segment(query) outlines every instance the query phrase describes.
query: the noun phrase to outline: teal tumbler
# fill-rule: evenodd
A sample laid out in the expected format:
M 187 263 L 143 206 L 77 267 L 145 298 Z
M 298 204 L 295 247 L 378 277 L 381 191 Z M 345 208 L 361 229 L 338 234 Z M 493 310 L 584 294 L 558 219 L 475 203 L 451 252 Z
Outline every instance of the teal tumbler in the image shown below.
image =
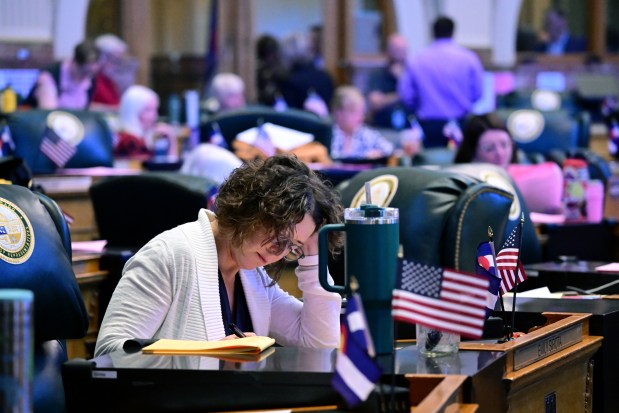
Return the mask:
M 350 293 L 350 280 L 353 276 L 358 282 L 358 292 L 361 297 L 375 349 L 377 354 L 392 354 L 394 349 L 394 335 L 391 311 L 391 301 L 396 279 L 399 244 L 399 210 L 395 208 L 384 208 L 366 203 L 359 208 L 346 208 L 345 213 L 345 223 L 326 225 L 319 230 L 319 279 L 322 287 L 331 292 Z M 345 286 L 329 285 L 327 278 L 328 248 L 328 233 L 334 231 L 345 231 Z

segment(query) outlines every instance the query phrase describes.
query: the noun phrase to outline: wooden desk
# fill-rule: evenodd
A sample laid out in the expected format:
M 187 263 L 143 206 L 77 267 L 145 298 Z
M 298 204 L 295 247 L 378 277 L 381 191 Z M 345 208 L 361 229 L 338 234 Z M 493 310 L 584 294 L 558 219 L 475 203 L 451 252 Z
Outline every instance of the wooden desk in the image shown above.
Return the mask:
M 99 179 L 109 176 L 139 174 L 140 170 L 132 168 L 118 168 L 96 167 L 97 168 L 65 169 L 54 175 L 47 175 L 35 176 L 33 180 L 35 185 L 40 185 L 46 194 L 56 202 L 64 212 L 74 220 L 69 225 L 72 241 L 87 241 L 99 239 L 99 235 L 89 191 L 90 186 Z
M 588 412 L 592 403 L 592 385 L 591 378 L 593 371 L 592 357 L 600 347 L 603 337 L 589 335 L 589 314 L 557 313 L 543 313 L 545 325 L 517 339 L 504 343 L 492 343 L 462 342 L 460 348 L 493 351 L 503 351 L 507 354 L 503 381 L 506 391 L 507 413 L 521 413 L 541 411 L 558 412 Z
M 78 358 L 88 359 L 94 357 L 94 348 L 101 322 L 99 311 L 100 304 L 99 297 L 99 293 L 101 284 L 107 277 L 107 271 L 102 271 L 99 266 L 99 255 L 91 253 L 82 253 L 73 251 L 73 269 L 77 279 L 80 290 L 89 318 L 89 324 L 87 333 L 85 337 L 78 339 L 73 339 L 67 340 L 67 350 L 69 359 Z
M 517 302 L 516 325 L 519 330 L 524 331 L 530 326 L 539 325 L 540 319 L 540 312 L 547 311 L 591 314 L 589 321 L 589 333 L 596 336 L 603 336 L 602 346 L 595 354 L 593 358 L 594 365 L 593 372 L 593 409 L 588 410 L 597 413 L 619 413 L 619 392 L 617 392 L 617 383 L 619 383 L 619 354 L 617 350 L 619 346 L 619 300 L 607 299 L 582 300 L 570 299 L 530 298 L 520 297 Z M 506 311 L 511 311 L 512 301 L 505 300 Z
M 233 411 L 261 409 L 265 410 L 303 407 L 297 411 L 307 411 L 318 406 L 324 412 L 343 402 L 331 385 L 336 353 L 334 349 L 303 349 L 277 346 L 269 356 L 258 362 L 235 363 L 206 356 L 158 356 L 117 352 L 88 361 L 74 360 L 65 363 L 63 371 L 68 413 L 81 411 L 87 405 L 92 413 L 113 411 L 139 413 L 191 411 Z M 416 347 L 409 346 L 396 352 L 396 386 L 407 389 L 415 387 L 414 396 L 411 400 L 416 412 L 425 413 L 460 411 L 470 413 L 475 412 L 475 405 L 466 400 L 470 387 L 470 376 L 475 378 L 489 395 L 485 399 L 487 411 L 497 412 L 491 402 L 501 395 L 501 378 L 504 368 L 503 355 L 499 353 L 464 351 L 456 356 L 462 357 L 458 374 L 416 373 L 416 366 L 410 364 L 416 354 Z M 383 376 L 383 383 L 390 384 L 391 376 Z
M 598 287 L 619 279 L 619 272 L 615 273 L 607 272 L 599 272 L 595 271 L 595 267 L 609 263 L 600 261 L 586 261 L 578 260 L 564 262 L 556 261 L 552 261 L 527 265 L 525 269 L 528 278 L 523 285 L 527 289 L 531 289 L 543 287 L 548 287 L 551 292 L 557 292 L 568 291 L 567 286 L 573 286 L 580 289 L 587 290 Z M 600 294 L 619 294 L 619 282 L 601 291 Z
M 342 401 L 331 386 L 337 350 L 327 349 L 319 350 L 277 347 L 268 357 L 257 362 L 234 363 L 207 356 L 154 356 L 120 351 L 87 361 L 77 360 L 69 361 L 63 370 L 68 412 L 81 411 L 84 405 L 92 405 L 94 412 L 170 412 L 182 410 L 203 411 L 235 411 L 249 409 L 275 409 L 293 406 L 302 407 L 326 406 L 330 408 Z M 544 403 L 553 398 L 557 412 L 584 412 L 585 404 L 591 402 L 587 387 L 587 375 L 590 371 L 590 358 L 599 347 L 602 338 L 589 336 L 588 314 L 556 314 L 548 316 L 551 324 L 512 342 L 501 344 L 485 343 L 462 343 L 461 351 L 451 357 L 429 358 L 420 356 L 415 346 L 408 343 L 398 344 L 394 362 L 389 354 L 378 359 L 384 370 L 383 383 L 391 383 L 390 371 L 394 371 L 396 386 L 411 388 L 411 378 L 418 377 L 465 377 L 460 386 L 452 387 L 433 401 L 446 406 L 465 403 L 462 411 L 474 411 L 476 404 L 479 413 L 509 413 L 543 411 Z M 423 390 L 429 386 L 418 381 L 410 402 L 420 408 L 429 393 Z M 547 343 L 567 330 L 577 334 L 562 337 L 566 342 L 553 348 Z M 549 350 L 540 356 L 537 347 L 545 344 Z M 240 387 L 244 397 L 229 398 Z M 535 349 L 535 357 L 530 356 L 530 348 Z M 437 410 L 414 410 L 432 413 Z
M 54 200 L 64 212 L 70 216 L 73 220 L 69 225 L 72 241 L 88 241 L 98 238 L 98 231 L 94 215 L 94 211 L 90 199 L 88 191 L 93 182 L 93 178 L 89 176 L 81 176 L 77 177 L 69 176 L 43 176 L 34 178 L 35 184 L 42 186 L 45 194 Z

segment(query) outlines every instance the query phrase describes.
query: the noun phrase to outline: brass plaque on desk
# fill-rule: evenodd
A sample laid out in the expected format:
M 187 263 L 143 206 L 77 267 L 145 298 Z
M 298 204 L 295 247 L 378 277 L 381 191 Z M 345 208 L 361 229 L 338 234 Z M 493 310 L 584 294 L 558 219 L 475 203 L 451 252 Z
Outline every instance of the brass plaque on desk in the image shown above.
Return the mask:
M 543 338 L 523 347 L 514 349 L 514 365 L 513 370 L 516 371 L 564 349 L 581 341 L 582 339 L 582 324 L 578 324 L 569 328 Z

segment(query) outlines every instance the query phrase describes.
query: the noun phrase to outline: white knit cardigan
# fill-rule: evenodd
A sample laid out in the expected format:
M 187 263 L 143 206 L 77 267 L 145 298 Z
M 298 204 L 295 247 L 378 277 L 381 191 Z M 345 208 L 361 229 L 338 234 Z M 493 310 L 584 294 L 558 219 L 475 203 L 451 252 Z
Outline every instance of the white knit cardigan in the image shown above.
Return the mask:
M 153 239 L 128 261 L 108 307 L 100 329 L 95 351 L 96 356 L 119 350 L 128 338 L 166 338 L 190 340 L 219 340 L 225 336 L 220 302 L 217 253 L 211 223 L 217 217 L 209 210 L 201 210 L 197 221 L 185 224 L 163 233 Z M 318 282 L 317 256 L 311 256 L 299 261 L 299 265 L 295 270 L 303 297 L 302 302 L 281 289 L 278 285 L 267 287 L 271 280 L 262 268 L 239 271 L 255 333 L 259 335 L 272 336 L 280 345 L 316 348 L 333 348 L 339 345 L 339 318 L 342 298 L 337 294 L 325 291 Z

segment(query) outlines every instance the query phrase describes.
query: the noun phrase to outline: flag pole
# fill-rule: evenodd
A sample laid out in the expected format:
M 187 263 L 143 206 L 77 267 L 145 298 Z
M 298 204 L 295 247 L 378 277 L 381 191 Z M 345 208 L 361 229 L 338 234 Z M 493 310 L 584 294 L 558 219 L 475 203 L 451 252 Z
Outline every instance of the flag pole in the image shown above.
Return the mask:
M 489 244 L 491 248 L 493 261 L 493 265 L 495 269 L 495 273 L 496 271 L 496 256 L 494 243 L 493 238 L 493 232 L 492 228 L 488 225 L 488 230 Z M 505 310 L 503 298 L 504 297 L 500 294 L 499 294 L 501 310 L 504 312 Z
M 379 411 L 383 413 L 387 413 L 389 412 L 384 410 L 385 404 L 385 397 L 382 385 L 379 381 L 377 386 L 378 388 L 379 402 L 378 400 L 379 406 Z M 353 299 L 355 294 L 356 296 L 359 286 L 358 281 L 354 275 L 351 275 L 349 282 L 349 286 L 351 293 L 352 300 Z M 375 359 L 375 354 L 371 357 Z
M 519 224 L 520 226 L 518 253 L 516 263 L 515 276 L 515 280 L 513 292 L 512 311 L 512 316 L 509 340 L 513 340 L 514 328 L 515 324 L 516 302 L 517 291 L 518 283 L 518 278 L 520 270 L 520 258 L 521 252 L 522 238 L 524 219 L 524 213 L 521 213 L 521 216 Z
M 493 232 L 492 228 L 488 225 L 488 232 L 489 244 L 492 252 L 493 264 L 495 271 L 495 275 L 498 270 L 496 260 L 496 255 L 493 237 Z M 499 290 L 498 296 L 499 294 L 499 300 L 502 313 L 503 329 L 504 333 L 507 334 L 509 330 L 509 325 L 506 317 L 503 296 Z

